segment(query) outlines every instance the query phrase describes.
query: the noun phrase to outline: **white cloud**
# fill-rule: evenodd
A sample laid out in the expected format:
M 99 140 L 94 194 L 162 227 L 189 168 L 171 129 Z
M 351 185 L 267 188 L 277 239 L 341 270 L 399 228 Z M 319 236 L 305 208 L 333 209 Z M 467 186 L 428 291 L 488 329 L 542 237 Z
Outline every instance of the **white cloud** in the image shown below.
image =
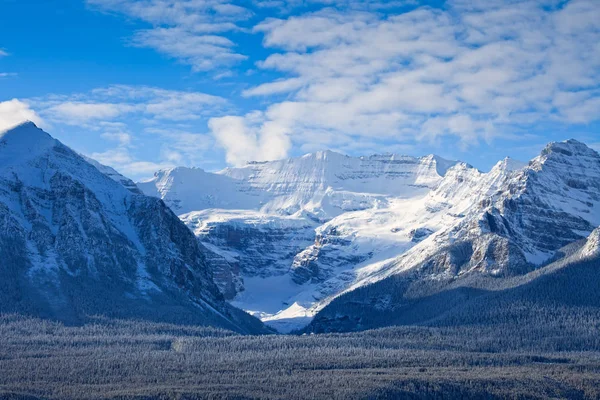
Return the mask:
M 33 110 L 31 108 L 29 104 L 17 99 L 13 99 L 8 101 L 0 102 L 0 131 L 3 131 L 25 121 L 31 121 L 39 125 L 43 124 L 42 118 Z
M 236 53 L 233 49 L 235 44 L 220 34 L 241 29 L 235 23 L 248 19 L 252 14 L 249 10 L 226 0 L 87 0 L 87 3 L 102 10 L 115 11 L 151 24 L 151 28 L 137 31 L 130 42 L 135 46 L 152 48 L 161 53 L 179 60 L 183 63 L 191 65 L 194 71 L 204 71 L 230 65 L 246 58 L 246 56 Z
M 27 104 L 21 103 L 22 108 L 31 106 L 46 120 L 55 124 L 64 124 L 74 126 L 101 150 L 84 152 L 90 157 L 119 171 L 134 179 L 144 178 L 157 169 L 175 165 L 195 166 L 202 162 L 207 151 L 211 149 L 214 143 L 213 137 L 206 133 L 206 122 L 209 116 L 220 115 L 228 104 L 223 98 L 199 92 L 170 90 L 145 86 L 112 85 L 108 87 L 95 89 L 85 93 L 76 93 L 68 95 L 53 95 L 29 100 Z M 16 113 L 10 108 L 6 113 L 13 117 Z M 205 133 L 197 133 L 197 129 L 201 129 Z M 29 108 L 24 108 L 25 111 L 34 112 Z
M 418 5 L 419 0 L 334 0 L 254 0 L 255 5 L 260 8 L 271 8 L 276 9 L 282 13 L 288 13 L 309 6 L 319 6 L 336 7 L 340 9 L 373 10 L 375 11 L 392 9 Z
M 256 73 L 253 78 L 270 77 L 240 92 L 244 98 L 260 97 L 256 112 L 226 111 L 228 104 L 224 99 L 196 92 L 173 91 L 137 86 L 113 86 L 82 94 L 42 99 L 31 103 L 46 120 L 88 127 L 118 146 L 109 154 L 99 155 L 129 164 L 142 162 L 134 156 L 140 133 L 127 130 L 132 121 L 143 126 L 143 132 L 163 139 L 157 164 L 202 162 L 201 156 L 215 144 L 225 149 L 227 161 L 236 166 L 248 160 L 264 160 L 285 157 L 293 145 L 300 149 L 332 148 L 353 149 L 401 148 L 416 141 L 435 142 L 451 137 L 465 147 L 500 137 L 513 138 L 542 122 L 585 124 L 600 119 L 600 8 L 597 0 L 448 0 L 442 8 L 420 7 L 415 1 L 295 0 L 240 2 L 222 0 L 86 0 L 101 10 L 117 12 L 148 24 L 128 38 L 132 46 L 150 47 L 199 71 L 216 70 L 216 78 L 237 76 L 240 71 L 224 68 L 245 58 L 233 39 L 250 31 L 244 29 L 265 11 L 280 16 L 259 22 L 253 29 L 270 55 L 255 64 L 264 74 Z M 200 134 L 197 124 L 209 119 L 210 136 Z M 252 4 L 263 9 L 255 14 L 248 9 Z M 291 8 L 300 13 L 292 17 L 286 14 Z M 113 129 L 106 124 L 126 123 Z
M 94 104 L 96 103 L 86 103 L 80 102 L 66 101 L 43 110 L 46 115 L 51 115 L 53 119 L 66 121 L 70 124 L 78 124 L 100 119 L 111 119 L 131 110 L 130 106 L 116 104 L 104 103 Z
M 133 44 L 140 47 L 151 47 L 166 55 L 177 59 L 184 63 L 192 66 L 194 71 L 206 71 L 222 66 L 231 65 L 248 57 L 235 53 L 232 49 L 235 44 L 223 37 L 211 35 L 198 35 L 180 28 L 154 28 L 156 29 L 138 31 L 133 38 Z
M 487 120 L 474 120 L 470 115 L 460 114 L 454 114 L 449 116 L 434 117 L 427 120 L 422 124 L 421 133 L 421 138 L 433 141 L 439 137 L 446 135 L 452 135 L 458 137 L 462 142 L 465 147 L 481 138 L 488 140 L 492 138 L 495 133 L 493 123 Z
M 153 120 L 176 121 L 197 120 L 215 112 L 227 103 L 223 98 L 202 93 L 170 90 L 144 86 L 113 85 L 106 88 L 100 88 L 87 93 L 82 93 L 65 96 L 50 96 L 46 98 L 36 99 L 32 101 L 34 105 L 44 117 L 51 121 L 98 129 L 97 121 L 106 122 L 132 115 Z
M 304 84 L 303 80 L 299 78 L 292 78 L 288 79 L 280 80 L 263 84 L 254 88 L 243 91 L 242 95 L 245 97 L 262 96 L 266 96 L 283 93 L 287 93 L 294 90 L 301 88 Z
M 101 133 L 101 137 L 107 140 L 113 141 L 119 143 L 119 145 L 124 147 L 130 145 L 132 140 L 132 136 L 130 134 L 122 132 L 106 132 L 102 134 Z
M 127 165 L 133 162 L 133 158 L 130 154 L 128 149 L 123 147 L 119 147 L 102 152 L 95 152 L 90 155 L 91 158 L 103 164 L 115 167 L 120 169 L 124 169 Z
M 0 57 L 4 57 L 10 55 L 7 52 L 2 49 L 0 49 Z
M 116 142 L 117 146 L 101 152 L 94 152 L 88 155 L 103 164 L 110 166 L 127 176 L 137 180 L 149 177 L 158 170 L 182 165 L 197 166 L 203 158 L 204 152 L 210 148 L 212 142 L 208 136 L 177 131 L 175 132 L 158 128 L 150 128 L 144 133 L 160 135 L 163 143 L 156 161 L 146 161 L 135 155 L 136 143 L 144 142 L 144 139 L 118 130 L 114 132 L 107 132 L 100 134 L 102 138 L 110 142 Z
M 135 160 L 127 148 L 119 147 L 102 152 L 96 152 L 89 154 L 89 157 L 105 165 L 111 166 L 124 175 L 133 178 L 148 177 L 158 170 L 173 167 L 174 163 L 164 162 L 154 162 Z
M 307 14 L 278 19 L 271 18 L 256 26 L 253 31 L 264 34 L 263 45 L 276 51 L 258 64 L 260 68 L 279 72 L 284 77 L 244 90 L 244 97 L 285 95 L 286 99 L 267 106 L 260 126 L 286 127 L 279 134 L 302 147 L 310 147 L 317 136 L 329 133 L 338 136 L 340 140 L 377 141 L 400 144 L 416 140 L 433 140 L 446 136 L 455 136 L 465 147 L 500 136 L 515 137 L 513 133 L 541 121 L 556 120 L 566 123 L 586 123 L 600 119 L 600 17 L 600 3 L 594 0 L 572 0 L 566 3 L 552 0 L 471 1 L 453 0 L 443 9 L 420 7 L 408 12 L 386 15 L 370 11 L 376 4 L 361 8 L 351 1 L 329 1 L 330 8 Z M 266 159 L 266 146 L 261 146 L 261 129 L 246 116 L 221 119 L 228 122 L 222 129 L 227 139 L 217 139 L 227 151 L 230 162 L 236 163 L 245 156 L 240 142 Z
M 600 96 L 595 97 L 590 97 L 569 107 L 562 108 L 560 112 L 563 118 L 572 122 L 579 123 L 586 123 L 590 121 L 600 119 Z
M 147 133 L 157 135 L 162 139 L 161 152 L 162 158 L 170 162 L 180 165 L 196 166 L 206 162 L 206 152 L 212 149 L 214 144 L 213 139 L 208 135 L 183 130 L 163 127 L 145 129 Z
M 226 150 L 226 161 L 233 165 L 242 165 L 246 162 L 252 160 L 257 161 L 279 159 L 286 156 L 291 146 L 291 142 L 288 136 L 286 127 L 276 122 L 270 121 L 263 121 L 258 113 L 245 118 L 232 116 L 209 119 L 209 127 L 218 144 Z
M 111 144 L 116 143 L 116 146 L 107 149 L 103 151 L 93 152 L 88 154 L 89 157 L 101 163 L 112 167 L 124 175 L 135 179 L 148 177 L 154 172 L 160 169 L 174 166 L 172 160 L 162 159 L 158 162 L 152 162 L 141 160 L 133 154 L 136 138 L 131 134 L 126 132 L 127 128 L 126 124 L 116 123 L 101 123 L 102 129 L 107 130 L 99 136 Z

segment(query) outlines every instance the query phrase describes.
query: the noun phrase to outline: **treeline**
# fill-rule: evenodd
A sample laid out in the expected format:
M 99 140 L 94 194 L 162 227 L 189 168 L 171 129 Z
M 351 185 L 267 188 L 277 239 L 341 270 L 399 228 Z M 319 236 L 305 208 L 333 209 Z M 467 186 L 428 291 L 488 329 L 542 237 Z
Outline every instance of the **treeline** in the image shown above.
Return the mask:
M 591 399 L 600 397 L 600 351 L 588 348 L 585 340 L 569 351 L 550 351 L 542 341 L 540 346 L 511 333 L 509 327 L 473 326 L 455 327 L 396 327 L 358 333 L 291 336 L 240 336 L 223 330 L 134 321 L 117 321 L 99 318 L 87 326 L 69 327 L 58 323 L 10 315 L 0 317 L 0 398 L 96 399 L 101 398 L 137 399 L 256 398 L 276 399 L 431 398 L 449 399 L 458 398 L 548 398 Z M 571 330 L 562 335 L 562 341 L 578 343 Z M 546 335 L 561 335 L 552 328 Z

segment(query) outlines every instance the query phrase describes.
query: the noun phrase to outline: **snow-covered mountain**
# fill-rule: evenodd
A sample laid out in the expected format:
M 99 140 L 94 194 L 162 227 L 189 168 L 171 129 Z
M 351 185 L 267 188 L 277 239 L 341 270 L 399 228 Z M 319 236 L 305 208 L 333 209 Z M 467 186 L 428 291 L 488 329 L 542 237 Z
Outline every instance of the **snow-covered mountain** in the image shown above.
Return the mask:
M 355 158 L 329 151 L 310 154 L 297 158 L 268 162 L 254 162 L 240 168 L 229 168 L 213 174 L 200 169 L 178 168 L 156 172 L 154 179 L 137 184 L 147 194 L 162 198 L 178 215 L 209 208 L 253 210 L 268 214 L 285 215 L 303 215 L 318 222 L 326 221 L 345 212 L 386 206 L 389 197 L 412 197 L 426 192 L 437 184 L 440 178 L 454 163 L 435 156 L 417 158 L 394 155 L 383 155 Z
M 328 150 L 286 160 L 248 164 L 241 168 L 229 168 L 217 173 L 208 173 L 200 169 L 178 168 L 157 172 L 152 180 L 138 183 L 138 187 L 147 194 L 159 197 L 172 207 L 214 255 L 217 282 L 226 296 L 233 299 L 234 304 L 255 314 L 284 331 L 291 316 L 291 328 L 308 320 L 313 312 L 308 310 L 319 301 L 345 288 L 353 278 L 345 271 L 374 256 L 373 248 L 392 248 L 395 255 L 414 244 L 425 231 L 418 231 L 404 242 L 396 240 L 399 235 L 383 227 L 384 238 L 376 231 L 364 236 L 368 242 L 354 236 L 338 241 L 334 238 L 344 233 L 334 227 L 349 224 L 360 230 L 365 221 L 356 218 L 360 215 L 369 215 L 380 210 L 389 217 L 392 204 L 422 198 L 439 184 L 447 170 L 457 163 L 434 156 L 418 158 L 394 155 L 379 155 L 367 157 L 349 157 Z
M 348 332 L 394 325 L 440 326 L 444 327 L 473 325 L 484 326 L 495 326 L 511 332 L 518 326 L 527 326 L 532 340 L 537 340 L 535 332 L 558 318 L 573 326 L 579 326 L 582 318 L 587 319 L 597 311 L 600 300 L 598 285 L 600 281 L 600 253 L 598 247 L 599 227 L 586 239 L 574 242 L 561 249 L 553 261 L 525 274 L 499 278 L 490 274 L 470 273 L 456 279 L 448 280 L 429 279 L 427 274 L 419 274 L 419 270 L 407 270 L 341 295 L 321 310 L 305 329 L 309 332 Z M 589 337 L 597 338 L 597 333 L 592 330 Z
M 214 282 L 202 248 L 195 237 L 161 200 L 141 194 L 132 182 L 111 169 L 79 155 L 31 123 L 25 123 L 0 134 L 0 313 L 15 312 L 59 319 L 70 323 L 84 321 L 87 316 L 96 315 L 124 318 L 145 318 L 162 321 L 212 325 L 247 333 L 265 332 L 265 328 L 259 321 L 226 303 Z
M 223 280 L 219 284 L 236 305 L 257 315 L 282 331 L 305 325 L 319 311 L 337 297 L 357 288 L 410 272 L 412 278 L 446 282 L 477 274 L 499 278 L 527 274 L 557 257 L 557 252 L 566 245 L 588 236 L 600 223 L 600 156 L 582 143 L 571 141 L 551 143 L 528 165 L 509 159 L 501 160 L 489 173 L 483 173 L 466 164 L 447 161 L 435 156 L 416 158 L 392 155 L 353 158 L 330 152 L 320 152 L 293 159 L 262 163 L 253 163 L 241 168 L 231 168 L 212 174 L 200 170 L 180 168 L 158 172 L 153 180 L 138 185 L 144 192 L 165 199 L 220 261 Z
M 447 173 L 443 183 L 431 193 L 431 198 L 446 198 L 459 217 L 455 222 L 374 271 L 368 271 L 342 292 L 343 296 L 335 299 L 312 325 L 312 329 L 321 331 L 371 328 L 378 325 L 377 319 L 381 318 L 391 323 L 404 321 L 417 298 L 435 297 L 457 287 L 473 287 L 491 289 L 505 288 L 512 281 L 522 282 L 521 276 L 529 277 L 527 282 L 553 272 L 558 267 L 597 255 L 598 227 L 600 223 L 600 155 L 580 142 L 571 140 L 561 143 L 551 143 L 525 167 L 514 170 L 500 163 L 489 173 L 483 176 Z M 464 202 L 453 188 L 459 183 L 474 187 L 472 204 L 458 214 L 456 207 Z M 448 309 L 437 303 L 431 317 L 442 315 Z M 585 244 L 572 256 L 570 246 L 581 246 L 581 240 L 586 238 Z M 453 304 L 456 299 L 445 298 L 449 305 Z M 575 288 L 563 287 L 567 292 Z M 596 268 L 600 260 L 595 260 Z

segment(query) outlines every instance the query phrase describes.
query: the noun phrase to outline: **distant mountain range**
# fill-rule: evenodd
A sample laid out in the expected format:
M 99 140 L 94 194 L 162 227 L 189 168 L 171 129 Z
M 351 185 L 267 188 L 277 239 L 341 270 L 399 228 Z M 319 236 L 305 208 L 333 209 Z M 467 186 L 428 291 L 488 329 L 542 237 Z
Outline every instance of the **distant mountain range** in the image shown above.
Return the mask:
M 202 247 L 191 232 L 161 200 L 143 195 L 132 182 L 111 169 L 79 155 L 32 124 L 26 123 L 0 134 L 0 313 L 18 313 L 56 319 L 69 323 L 81 323 L 96 315 L 190 324 L 212 325 L 244 333 L 260 333 L 268 331 L 260 321 L 226 303 L 214 282 Z
M 418 158 L 389 154 L 351 158 L 328 150 L 290 159 L 249 164 L 212 173 L 200 169 L 176 168 L 157 172 L 153 179 L 135 184 L 115 170 L 79 155 L 29 122 L 0 134 L 0 313 L 21 313 L 81 324 L 94 315 L 216 326 L 244 333 L 267 333 L 271 330 L 239 307 L 281 332 L 296 330 L 310 332 L 353 331 L 397 324 L 457 324 L 484 323 L 541 309 L 567 313 L 600 303 L 600 212 L 600 155 L 585 145 L 573 140 L 550 144 L 528 164 L 505 158 L 485 174 L 463 162 L 449 161 L 433 155 Z
M 587 238 L 600 224 L 600 155 L 581 142 L 570 141 L 549 144 L 538 157 L 525 164 L 509 159 L 501 160 L 489 173 L 483 173 L 465 163 L 445 160 L 434 155 L 418 158 L 395 155 L 350 157 L 328 151 L 280 161 L 254 163 L 213 173 L 198 169 L 178 168 L 157 172 L 152 180 L 137 184 L 144 193 L 163 199 L 195 233 L 209 251 L 217 283 L 226 297 L 235 305 L 246 310 L 282 332 L 303 328 L 315 317 L 319 327 L 308 328 L 322 331 L 329 330 L 321 313 L 334 310 L 339 317 L 351 321 L 343 325 L 329 315 L 332 330 L 366 329 L 378 324 L 357 322 L 356 310 L 346 310 L 339 304 L 357 302 L 365 314 L 380 310 L 396 313 L 406 298 L 383 290 L 389 279 L 410 282 L 424 296 L 477 280 L 477 285 L 502 287 L 516 277 L 537 276 L 549 264 L 562 257 L 562 249 Z M 372 300 L 354 299 L 353 295 L 362 296 L 357 288 L 382 288 Z

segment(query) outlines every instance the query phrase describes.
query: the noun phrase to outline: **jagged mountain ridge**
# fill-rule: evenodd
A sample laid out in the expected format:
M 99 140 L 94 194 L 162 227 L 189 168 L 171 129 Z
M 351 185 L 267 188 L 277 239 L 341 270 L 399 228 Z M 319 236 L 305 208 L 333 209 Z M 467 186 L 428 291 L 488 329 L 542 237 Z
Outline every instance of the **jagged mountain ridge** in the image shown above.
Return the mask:
M 498 163 L 487 175 L 460 165 L 448 172 L 439 186 L 430 193 L 424 203 L 424 208 L 439 211 L 435 207 L 441 205 L 446 207 L 444 216 L 456 216 L 453 221 L 447 218 L 436 233 L 397 258 L 390 261 L 373 273 L 365 273 L 350 289 L 379 280 L 402 271 L 415 268 L 426 269 L 434 276 L 450 278 L 475 270 L 502 276 L 526 273 L 547 261 L 563 246 L 585 237 L 600 224 L 600 156 L 582 143 L 571 140 L 563 143 L 550 143 L 538 157 L 522 168 L 513 169 L 504 161 Z M 419 211 L 423 216 L 428 213 Z
M 88 316 L 97 314 L 121 318 L 144 318 L 163 321 L 212 325 L 247 333 L 266 332 L 259 321 L 227 304 L 215 284 L 201 248 L 193 235 L 162 201 L 141 194 L 131 182 L 111 169 L 88 161 L 31 123 L 25 123 L 0 134 L 0 303 L 0 313 L 14 312 L 57 319 L 70 323 L 84 322 Z
M 416 246 L 370 275 L 365 276 L 346 290 L 320 313 L 309 329 L 320 331 L 366 329 L 375 327 L 379 324 L 408 323 L 415 318 L 423 318 L 414 310 L 434 306 L 435 312 L 428 311 L 429 318 L 440 318 L 450 308 L 463 306 L 460 299 L 471 288 L 496 289 L 522 276 L 530 277 L 527 283 L 545 290 L 543 284 L 532 281 L 550 282 L 545 275 L 554 273 L 557 265 L 580 264 L 578 260 L 585 259 L 586 274 L 593 273 L 600 263 L 598 259 L 598 229 L 592 230 L 600 224 L 600 155 L 580 142 L 571 140 L 561 143 L 551 143 L 525 167 L 505 174 L 501 185 L 491 185 L 494 189 L 480 201 L 476 201 L 459 221 Z M 581 240 L 587 237 L 585 244 L 574 256 L 562 254 L 565 247 L 581 245 Z M 443 299 L 442 303 L 426 303 L 432 298 Z M 436 191 L 447 192 L 443 187 L 449 185 L 440 185 Z M 567 293 L 575 288 L 565 286 L 563 290 Z M 548 267 L 544 264 L 559 259 Z
M 238 187 L 262 200 L 245 210 L 221 210 L 214 208 L 184 214 L 182 218 L 194 229 L 202 242 L 237 266 L 242 280 L 234 304 L 254 312 L 270 323 L 284 329 L 290 329 L 295 322 L 304 323 L 340 294 L 413 270 L 425 279 L 448 281 L 478 273 L 499 278 L 525 274 L 552 259 L 561 247 L 587 236 L 600 222 L 599 206 L 600 190 L 600 159 L 597 153 L 579 142 L 571 140 L 561 143 L 551 143 L 528 165 L 509 159 L 501 160 L 489 173 L 483 173 L 464 163 L 446 162 L 432 155 L 419 159 L 390 155 L 387 161 L 402 160 L 393 166 L 412 167 L 401 171 L 370 166 L 382 160 L 381 156 L 353 158 L 329 152 L 312 154 L 296 159 L 250 164 L 242 169 L 228 169 L 212 176 L 225 176 L 234 180 Z M 343 194 L 347 198 L 364 198 L 365 191 L 378 200 L 358 207 L 328 209 L 323 193 Z M 340 173 L 340 162 L 318 163 L 327 158 L 337 160 L 358 160 L 360 174 Z M 245 234 L 249 245 L 233 244 L 230 238 Z M 179 187 L 192 186 L 200 189 L 202 181 L 179 181 Z M 303 226 L 297 234 L 293 228 L 287 229 L 288 237 L 279 233 L 286 224 L 290 227 Z M 267 189 L 281 196 L 276 201 L 264 194 Z M 267 257 L 261 256 L 261 248 L 269 249 Z M 308 244 L 313 229 L 315 239 Z M 290 236 L 298 239 L 293 247 Z M 164 196 L 175 194 L 167 189 Z M 170 176 L 168 171 L 156 176 Z M 295 188 L 302 191 L 301 196 L 294 192 Z M 286 251 L 277 252 L 279 246 Z

